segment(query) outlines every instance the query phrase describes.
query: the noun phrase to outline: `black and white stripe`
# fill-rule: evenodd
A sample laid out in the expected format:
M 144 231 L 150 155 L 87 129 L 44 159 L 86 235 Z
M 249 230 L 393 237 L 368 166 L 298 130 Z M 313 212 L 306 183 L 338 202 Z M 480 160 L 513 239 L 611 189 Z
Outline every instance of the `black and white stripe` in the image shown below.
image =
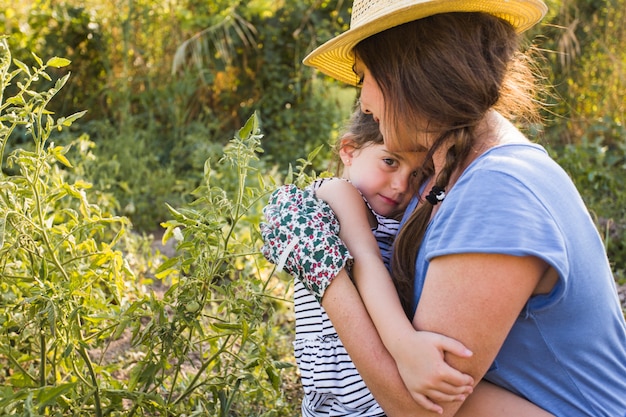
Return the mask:
M 302 405 L 302 416 L 307 417 L 334 416 L 365 417 L 383 417 L 384 413 L 367 388 L 340 340 L 324 309 L 306 289 L 300 281 L 294 280 L 294 301 L 296 321 L 296 334 L 294 344 L 295 357 L 300 371 L 304 394 Z M 384 261 L 388 267 L 391 254 L 393 240 L 398 230 L 399 222 L 394 220 L 381 217 L 374 213 L 378 221 L 378 226 L 373 232 L 379 244 Z M 312 186 L 317 189 L 326 179 L 315 182 Z

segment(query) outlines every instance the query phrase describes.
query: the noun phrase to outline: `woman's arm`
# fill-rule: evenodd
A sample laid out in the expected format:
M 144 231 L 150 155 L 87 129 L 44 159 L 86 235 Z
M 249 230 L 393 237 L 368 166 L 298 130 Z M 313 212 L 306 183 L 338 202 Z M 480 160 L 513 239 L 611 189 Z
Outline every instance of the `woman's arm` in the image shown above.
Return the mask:
M 427 412 L 413 400 L 401 378 L 394 360 L 384 346 L 360 297 L 358 292 L 346 272 L 342 271 L 335 277 L 326 291 L 322 300 L 322 304 L 325 309 L 343 344 L 364 381 L 388 417 L 400 417 L 437 415 Z
M 534 292 L 547 268 L 547 263 L 535 257 L 520 257 L 492 254 L 462 254 L 437 257 L 430 262 L 424 286 L 414 319 L 414 325 L 418 329 L 441 333 L 459 340 L 475 353 L 471 358 L 461 358 L 454 356 L 445 356 L 449 364 L 463 372 L 470 373 L 477 381 L 482 378 L 492 363 L 524 305 Z M 459 404 L 449 403 L 444 406 L 444 416 L 454 416 Z
M 500 387 L 483 380 L 475 387 L 474 393 L 468 397 L 455 417 L 486 417 L 490 416 L 523 417 L 554 417 L 552 414 L 538 407 L 532 403 Z
M 346 273 L 342 271 L 326 290 L 322 303 L 341 340 L 366 384 L 387 415 L 389 417 L 416 417 L 437 416 L 437 413 L 425 410 L 414 401 L 403 382 L 393 359 L 382 343 L 355 287 Z M 551 415 L 533 404 L 497 386 L 481 381 L 459 410 L 455 417 L 550 417 Z

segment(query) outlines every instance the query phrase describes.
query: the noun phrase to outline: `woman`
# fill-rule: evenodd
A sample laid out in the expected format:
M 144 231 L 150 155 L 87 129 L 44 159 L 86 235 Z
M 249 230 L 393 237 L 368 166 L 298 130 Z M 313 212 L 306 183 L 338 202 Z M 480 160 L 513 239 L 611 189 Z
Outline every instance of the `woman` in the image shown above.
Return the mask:
M 416 329 L 439 333 L 460 341 L 474 353 L 469 359 L 446 355 L 449 364 L 478 381 L 483 379 L 504 388 L 558 416 L 626 416 L 626 324 L 616 295 L 613 277 L 600 237 L 573 183 L 540 146 L 531 143 L 505 116 L 516 116 L 518 109 L 527 110 L 532 103 L 526 69 L 517 50 L 518 34 L 538 21 L 546 11 L 541 0 L 486 1 L 426 0 L 376 1 L 356 0 L 350 30 L 323 45 L 306 58 L 305 62 L 340 80 L 361 86 L 361 109 L 377 119 L 387 147 L 394 151 L 428 151 L 428 156 L 417 181 L 420 191 L 408 208 L 394 249 L 393 276 L 405 309 Z M 330 282 L 315 285 L 324 290 L 322 303 L 367 385 L 388 415 L 405 415 L 406 394 L 397 381 L 400 372 L 409 390 L 415 383 L 399 359 L 399 372 L 377 339 L 371 348 L 364 341 L 371 337 L 373 327 L 364 310 L 356 319 L 345 312 L 346 302 L 352 311 L 361 299 L 344 271 Z M 444 415 L 456 415 L 461 402 L 442 403 Z M 472 407 L 473 394 L 463 405 L 464 412 Z M 429 415 L 418 411 L 409 415 Z

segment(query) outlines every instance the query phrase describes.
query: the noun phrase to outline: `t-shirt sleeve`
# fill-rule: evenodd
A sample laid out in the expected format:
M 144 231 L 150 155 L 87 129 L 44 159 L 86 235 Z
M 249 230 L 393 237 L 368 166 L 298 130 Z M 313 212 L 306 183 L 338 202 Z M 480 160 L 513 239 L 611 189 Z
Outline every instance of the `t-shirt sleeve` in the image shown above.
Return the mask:
M 558 271 L 561 277 L 567 277 L 566 246 L 557 224 L 550 211 L 551 204 L 545 204 L 550 195 L 539 195 L 542 190 L 532 190 L 524 184 L 503 172 L 487 170 L 479 170 L 467 178 L 462 178 L 463 184 L 449 194 L 434 220 L 436 227 L 432 227 L 430 243 L 426 255 L 427 260 L 444 255 L 464 253 L 487 253 L 520 256 L 533 255 L 544 260 Z M 456 202 L 462 201 L 463 205 Z

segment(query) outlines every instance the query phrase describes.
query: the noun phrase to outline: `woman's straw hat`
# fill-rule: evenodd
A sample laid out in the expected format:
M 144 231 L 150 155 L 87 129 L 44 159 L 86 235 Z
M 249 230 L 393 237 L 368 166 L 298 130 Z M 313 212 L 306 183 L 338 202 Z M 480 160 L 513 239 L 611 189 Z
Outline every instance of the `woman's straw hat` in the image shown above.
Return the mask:
M 395 26 L 436 14 L 451 12 L 484 12 L 494 15 L 511 23 L 518 33 L 525 31 L 541 20 L 547 11 L 547 7 L 542 0 L 354 0 L 351 19 L 350 29 L 325 43 L 316 49 L 305 58 L 303 62 L 338 80 L 354 85 L 359 81 L 353 71 L 354 59 L 352 50 L 361 40 Z

